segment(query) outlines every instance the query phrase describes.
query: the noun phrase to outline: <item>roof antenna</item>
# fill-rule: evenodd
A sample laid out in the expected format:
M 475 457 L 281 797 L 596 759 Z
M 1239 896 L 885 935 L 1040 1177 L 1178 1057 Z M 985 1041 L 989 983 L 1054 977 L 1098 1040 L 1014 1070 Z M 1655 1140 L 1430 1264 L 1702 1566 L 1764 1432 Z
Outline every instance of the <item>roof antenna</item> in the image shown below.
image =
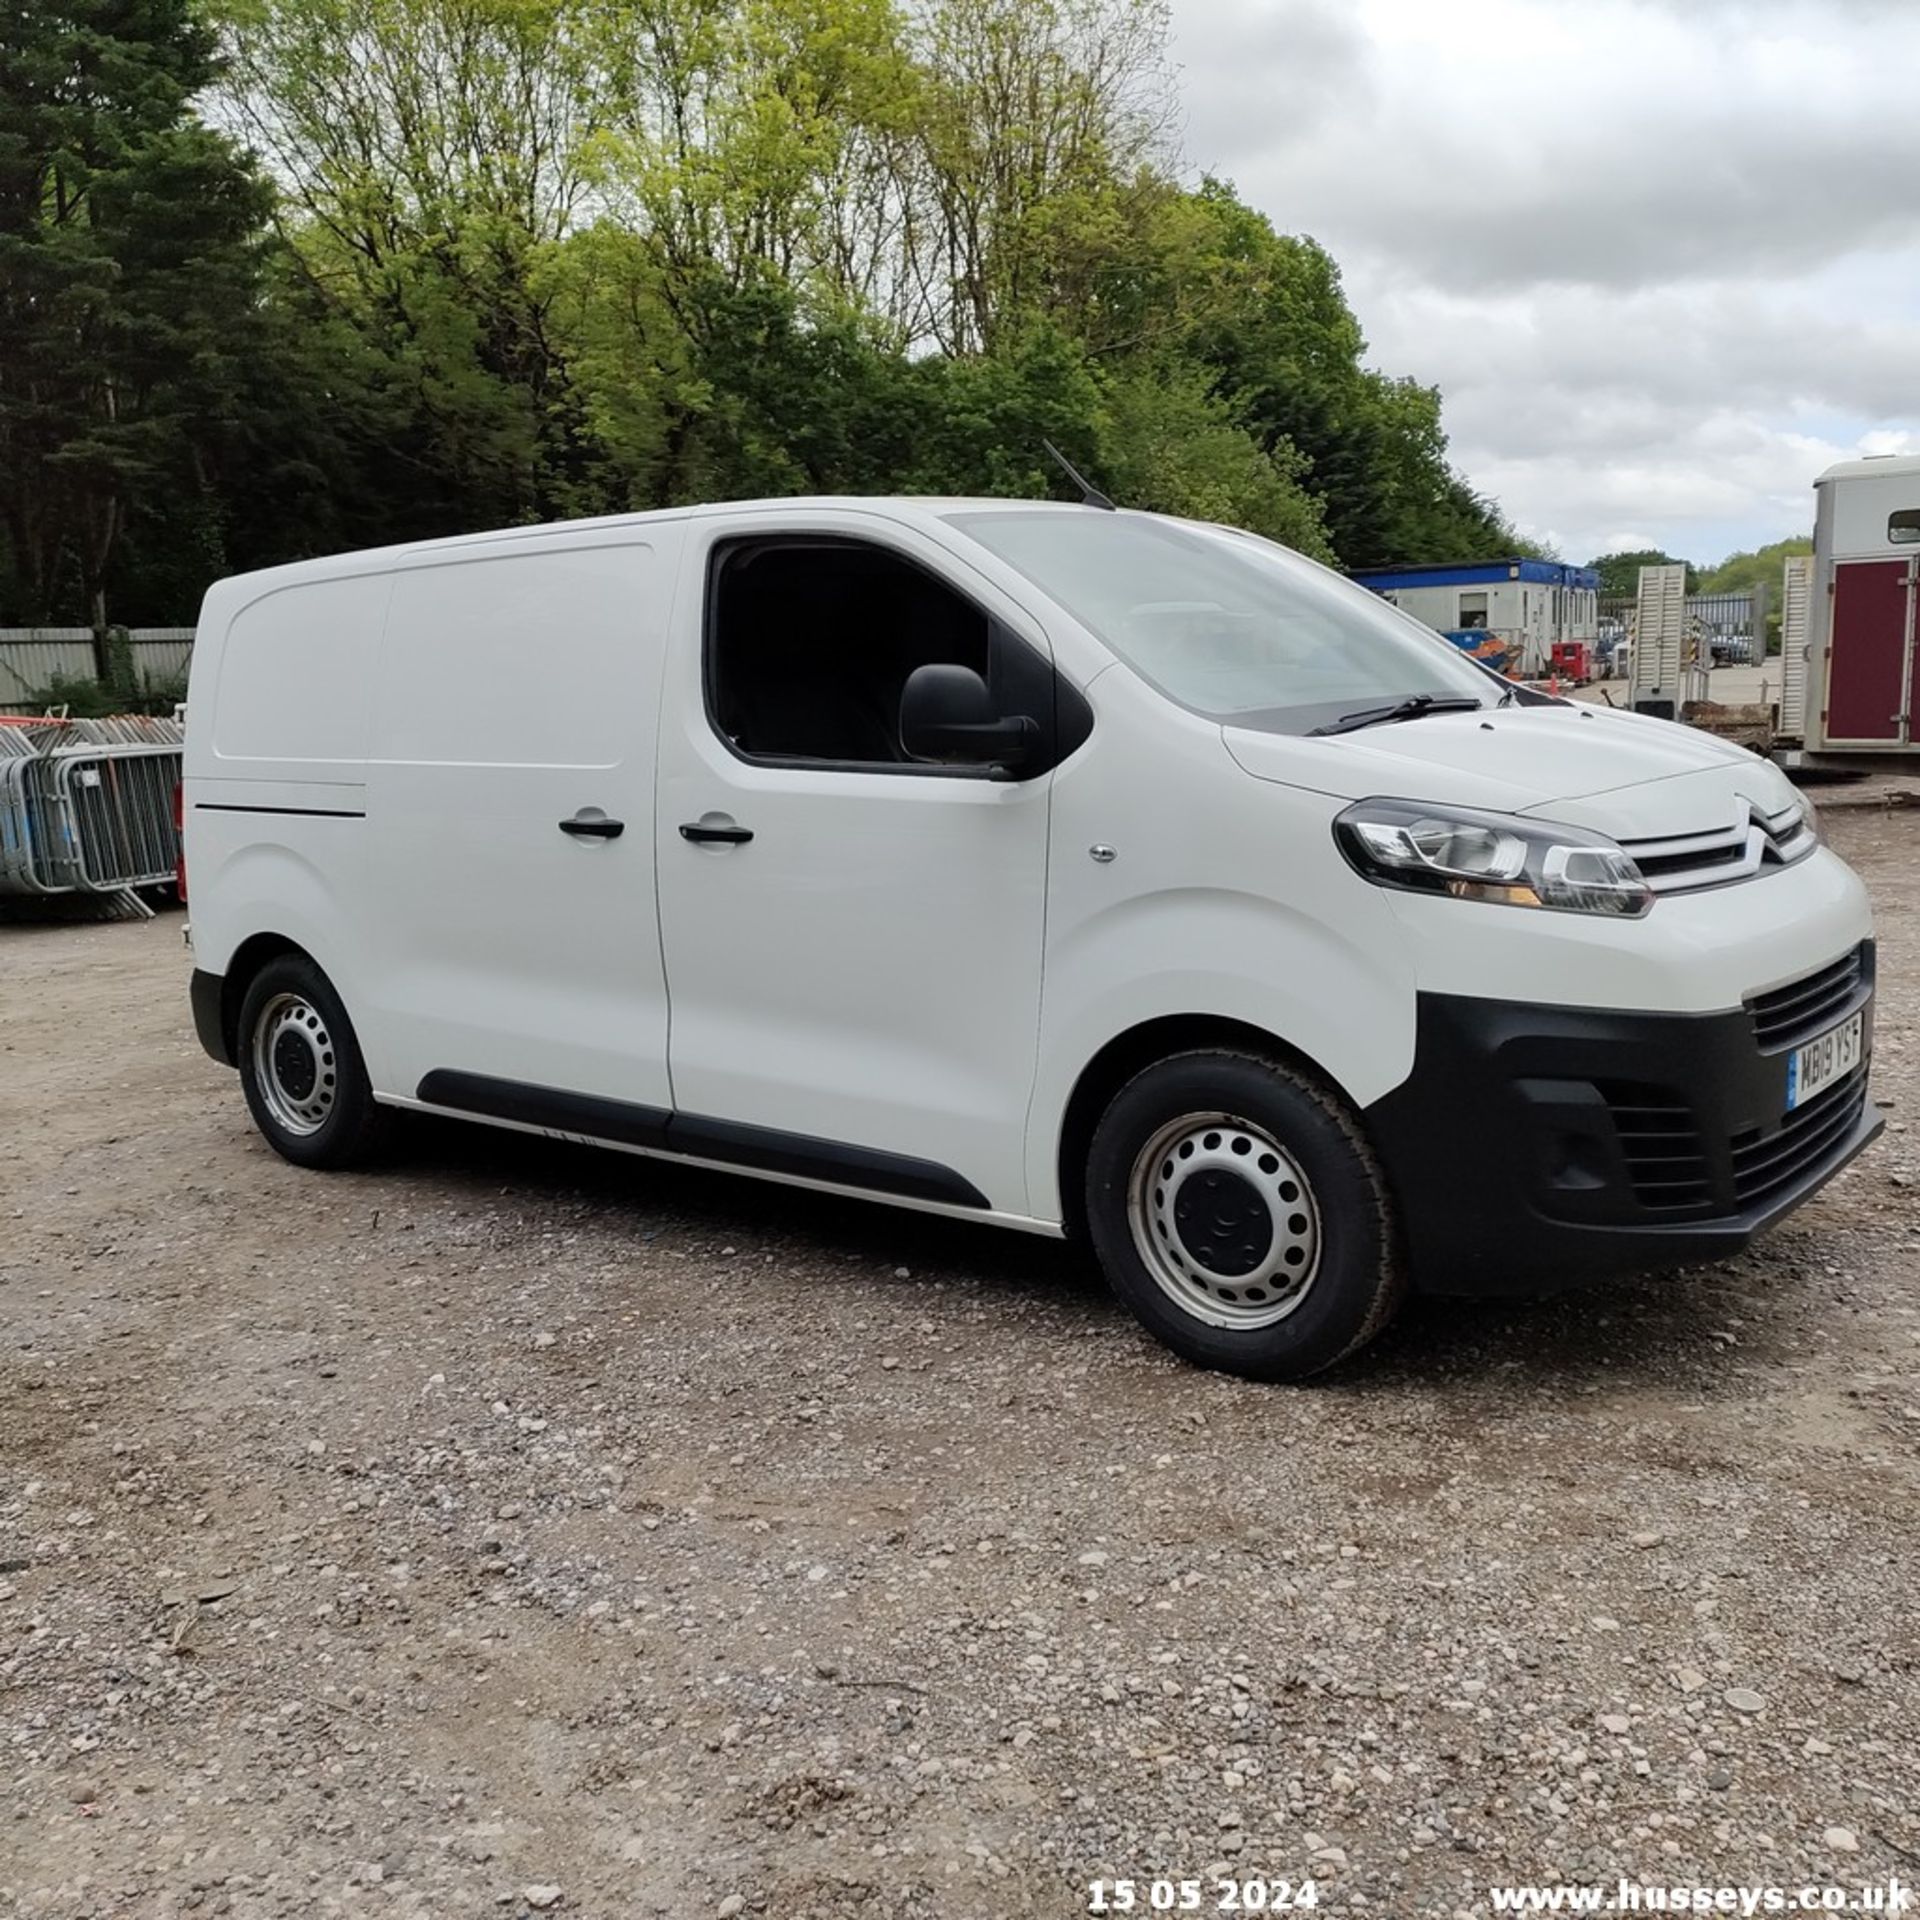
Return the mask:
M 1043 440 L 1043 446 L 1048 454 L 1080 492 L 1082 504 L 1108 511 L 1117 511 L 1114 501 L 1094 486 L 1076 470 L 1061 451 L 1049 440 Z

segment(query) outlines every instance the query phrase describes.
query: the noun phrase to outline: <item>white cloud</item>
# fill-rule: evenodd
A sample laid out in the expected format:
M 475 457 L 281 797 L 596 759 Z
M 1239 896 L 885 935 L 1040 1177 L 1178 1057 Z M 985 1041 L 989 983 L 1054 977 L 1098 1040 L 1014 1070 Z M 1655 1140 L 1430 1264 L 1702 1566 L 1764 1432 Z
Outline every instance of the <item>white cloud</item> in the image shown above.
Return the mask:
M 1441 386 L 1457 461 L 1530 532 L 1551 535 L 1576 558 L 1632 537 L 1704 558 L 1806 526 L 1812 477 L 1835 458 L 1913 439 L 1920 417 L 1920 133 L 1906 0 L 1447 0 L 1175 0 L 1176 53 L 1185 68 L 1188 149 L 1196 165 L 1225 173 L 1283 229 L 1315 233 L 1339 258 L 1378 364 Z

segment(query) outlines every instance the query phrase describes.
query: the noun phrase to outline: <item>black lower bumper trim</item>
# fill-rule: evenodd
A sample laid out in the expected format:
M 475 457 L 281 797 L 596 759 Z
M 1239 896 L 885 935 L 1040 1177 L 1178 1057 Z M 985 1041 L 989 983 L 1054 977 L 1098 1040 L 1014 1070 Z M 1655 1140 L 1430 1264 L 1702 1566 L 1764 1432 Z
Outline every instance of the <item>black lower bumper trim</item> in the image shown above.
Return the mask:
M 190 976 L 190 1003 L 197 1037 L 205 1052 L 218 1064 L 231 1068 L 237 1065 L 227 1038 L 223 1014 L 225 977 L 197 969 Z
M 1368 1110 L 1367 1119 L 1398 1202 L 1415 1284 L 1427 1292 L 1459 1294 L 1539 1293 L 1621 1272 L 1723 1258 L 1806 1201 L 1878 1135 L 1884 1123 L 1867 1096 L 1872 974 L 1869 963 L 1854 999 L 1835 1015 L 1835 1023 L 1863 1011 L 1862 1065 L 1789 1115 L 1786 1107 L 1789 1048 L 1761 1052 L 1747 1010 L 1708 1015 L 1639 1014 L 1509 1003 L 1458 996 L 1420 995 L 1415 1065 L 1408 1079 Z

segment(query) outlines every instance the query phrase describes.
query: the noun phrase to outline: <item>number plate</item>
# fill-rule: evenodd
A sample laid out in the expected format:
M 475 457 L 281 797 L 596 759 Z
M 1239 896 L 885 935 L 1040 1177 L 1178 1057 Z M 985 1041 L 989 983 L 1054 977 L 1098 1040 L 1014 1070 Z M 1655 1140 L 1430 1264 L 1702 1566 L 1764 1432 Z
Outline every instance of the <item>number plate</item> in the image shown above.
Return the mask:
M 1864 1025 L 1864 1009 L 1856 1012 L 1840 1025 L 1797 1049 L 1789 1060 L 1786 1105 L 1790 1112 L 1854 1069 L 1861 1061 Z

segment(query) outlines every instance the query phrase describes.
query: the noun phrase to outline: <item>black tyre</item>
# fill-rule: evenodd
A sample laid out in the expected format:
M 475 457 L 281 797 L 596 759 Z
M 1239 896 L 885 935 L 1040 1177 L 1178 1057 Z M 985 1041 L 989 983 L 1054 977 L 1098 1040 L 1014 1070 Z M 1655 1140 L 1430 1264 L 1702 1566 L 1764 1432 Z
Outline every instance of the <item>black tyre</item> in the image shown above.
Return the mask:
M 324 973 L 305 955 L 284 954 L 267 962 L 246 987 L 238 1022 L 237 1053 L 242 1087 L 255 1123 L 268 1142 L 287 1160 L 308 1168 L 333 1169 L 363 1164 L 378 1155 L 390 1135 L 391 1115 L 376 1103 L 357 1041 L 344 1008 Z
M 1305 1379 L 1354 1353 L 1387 1324 L 1404 1293 L 1403 1269 L 1387 1183 L 1353 1115 L 1327 1088 L 1279 1062 L 1223 1048 L 1176 1055 L 1141 1071 L 1116 1094 L 1095 1131 L 1087 1166 L 1087 1219 L 1094 1248 L 1113 1287 L 1147 1329 L 1185 1358 L 1210 1368 L 1267 1380 Z

